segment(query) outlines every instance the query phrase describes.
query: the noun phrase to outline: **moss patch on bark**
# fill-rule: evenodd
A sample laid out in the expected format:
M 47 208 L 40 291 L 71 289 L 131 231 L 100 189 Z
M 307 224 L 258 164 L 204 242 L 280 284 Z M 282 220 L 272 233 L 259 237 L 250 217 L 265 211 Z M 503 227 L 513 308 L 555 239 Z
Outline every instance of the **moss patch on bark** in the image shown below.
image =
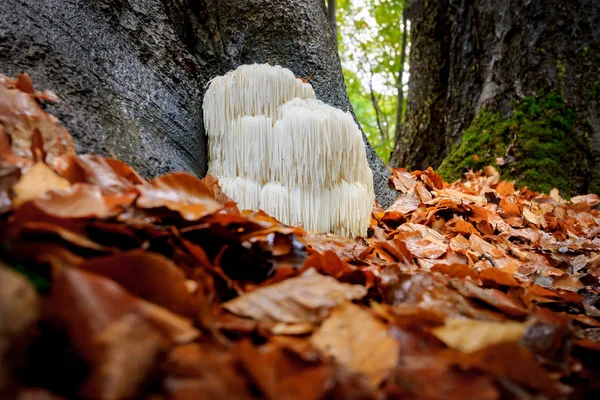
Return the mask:
M 585 175 L 590 157 L 589 140 L 588 135 L 580 135 L 575 132 L 576 115 L 573 110 L 566 105 L 564 99 L 558 94 L 553 92 L 535 97 L 528 97 L 513 105 L 512 115 L 505 117 L 498 113 L 483 110 L 476 116 L 471 125 L 463 134 L 461 142 L 452 149 L 437 171 L 445 179 L 451 181 L 461 178 L 462 174 L 470 169 L 478 169 L 488 165 L 494 165 L 500 172 L 503 179 L 514 180 L 518 186 L 546 193 L 556 186 L 566 197 L 586 189 L 576 177 Z

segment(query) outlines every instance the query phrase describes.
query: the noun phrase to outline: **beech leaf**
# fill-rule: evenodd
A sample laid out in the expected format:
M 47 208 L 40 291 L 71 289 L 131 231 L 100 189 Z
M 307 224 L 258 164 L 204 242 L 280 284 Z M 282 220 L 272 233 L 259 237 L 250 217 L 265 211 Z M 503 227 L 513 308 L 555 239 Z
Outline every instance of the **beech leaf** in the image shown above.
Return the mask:
M 378 387 L 380 383 L 386 379 L 397 365 L 399 358 L 399 344 L 391 335 L 386 325 L 375 318 L 372 313 L 356 305 L 347 302 L 335 309 L 311 338 L 311 343 L 317 348 L 332 356 L 341 364 L 353 371 L 365 374 L 373 387 Z
M 259 320 L 282 322 L 290 324 L 308 322 L 316 323 L 326 317 L 328 311 L 347 300 L 360 299 L 366 295 L 366 290 L 363 286 L 340 283 L 332 277 L 321 275 L 311 268 L 299 276 L 256 290 L 224 303 L 223 307 L 237 315 L 244 316 Z
M 447 319 L 443 327 L 434 328 L 432 331 L 435 336 L 450 347 L 461 351 L 467 353 L 475 352 L 489 346 L 504 342 L 518 342 L 523 336 L 526 329 L 526 324 L 508 321 L 504 322 L 484 321 L 465 319 Z
M 15 207 L 23 203 L 37 198 L 52 190 L 60 190 L 67 189 L 71 186 L 69 182 L 55 173 L 52 169 L 42 162 L 38 162 L 29 169 L 13 187 L 15 196 L 13 200 Z

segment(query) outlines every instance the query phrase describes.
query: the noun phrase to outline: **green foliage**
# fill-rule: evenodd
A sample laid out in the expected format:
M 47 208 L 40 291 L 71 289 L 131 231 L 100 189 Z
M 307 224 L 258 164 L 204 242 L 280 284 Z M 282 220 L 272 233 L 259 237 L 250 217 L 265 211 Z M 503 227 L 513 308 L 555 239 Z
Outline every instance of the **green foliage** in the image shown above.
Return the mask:
M 380 157 L 387 162 L 393 147 L 396 117 L 397 99 L 397 80 L 400 67 L 400 57 L 402 38 L 402 14 L 406 7 L 406 0 L 338 0 L 337 5 L 338 34 L 339 50 L 349 97 L 359 121 L 367 137 Z M 372 88 L 380 110 L 379 123 L 371 95 Z M 384 132 L 379 129 L 380 124 Z
M 519 186 L 526 186 L 535 191 L 548 192 L 556 186 L 565 196 L 573 192 L 573 177 L 577 175 L 577 171 L 586 170 L 589 155 L 589 145 L 587 137 L 581 137 L 574 132 L 573 127 L 576 117 L 572 109 L 567 106 L 561 96 L 555 93 L 533 97 L 528 97 L 513 107 L 513 113 L 509 118 L 484 110 L 477 115 L 470 126 L 463 134 L 461 143 L 454 147 L 441 165 L 438 172 L 447 180 L 457 180 L 469 169 L 478 169 L 490 164 L 500 169 L 503 179 L 515 180 Z M 496 157 L 510 162 L 503 166 L 497 166 Z

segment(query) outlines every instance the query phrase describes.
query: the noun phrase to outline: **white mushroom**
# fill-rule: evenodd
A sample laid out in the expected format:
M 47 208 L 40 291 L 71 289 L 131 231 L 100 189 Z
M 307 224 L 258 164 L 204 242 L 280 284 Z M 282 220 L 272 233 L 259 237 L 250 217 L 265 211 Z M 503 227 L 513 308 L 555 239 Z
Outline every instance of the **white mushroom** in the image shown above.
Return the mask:
M 292 72 L 279 66 L 246 65 L 212 80 L 204 98 L 203 108 L 209 148 L 209 173 L 218 177 L 224 191 L 244 209 L 261 209 L 288 224 L 302 223 L 308 231 L 326 231 L 345 236 L 365 235 L 374 199 L 372 173 L 368 166 L 361 132 L 350 114 L 316 100 L 311 85 L 296 78 Z

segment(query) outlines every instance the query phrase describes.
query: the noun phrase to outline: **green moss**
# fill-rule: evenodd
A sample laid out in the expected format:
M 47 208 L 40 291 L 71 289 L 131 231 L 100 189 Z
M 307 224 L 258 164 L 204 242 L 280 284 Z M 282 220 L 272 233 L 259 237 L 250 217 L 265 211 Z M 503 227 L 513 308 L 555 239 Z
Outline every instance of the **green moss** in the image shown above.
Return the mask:
M 590 156 L 588 138 L 578 136 L 573 129 L 576 117 L 572 109 L 567 107 L 562 97 L 554 93 L 532 97 L 528 97 L 517 104 L 513 104 L 513 114 L 505 119 L 499 114 L 484 110 L 479 113 L 465 132 L 459 145 L 455 146 L 441 164 L 438 172 L 447 180 L 458 180 L 467 169 L 478 169 L 490 164 L 498 168 L 504 179 L 513 180 L 520 186 L 526 186 L 533 190 L 547 192 L 556 186 L 565 196 L 575 193 L 574 178 L 587 169 L 587 161 Z M 502 166 L 498 166 L 496 158 L 502 158 L 509 162 Z

